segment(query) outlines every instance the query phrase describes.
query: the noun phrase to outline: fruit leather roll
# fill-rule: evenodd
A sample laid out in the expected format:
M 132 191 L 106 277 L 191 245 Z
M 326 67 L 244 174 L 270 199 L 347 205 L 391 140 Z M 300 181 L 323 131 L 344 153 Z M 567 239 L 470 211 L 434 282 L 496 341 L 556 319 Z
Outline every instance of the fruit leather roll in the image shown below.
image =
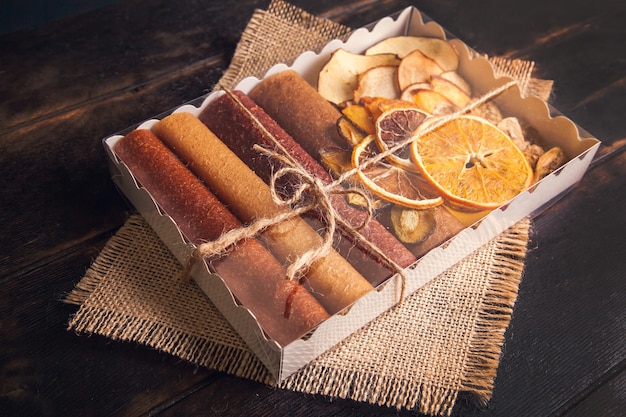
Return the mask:
M 286 132 L 253 101 L 241 91 L 233 91 L 224 94 L 209 104 L 198 116 L 212 131 L 259 175 L 268 184 L 272 173 L 283 167 L 278 160 L 262 156 L 253 147 L 256 143 L 269 149 L 276 150 L 280 146 L 310 174 L 320 179 L 327 184 L 332 182 L 332 176 Z M 416 261 L 415 256 L 373 217 L 359 232 L 390 259 L 404 269 Z M 331 194 L 331 203 L 340 216 L 353 227 L 359 227 L 366 219 L 367 213 L 349 205 L 342 194 Z M 363 267 L 358 269 L 370 279 L 379 283 L 371 263 L 362 261 Z M 348 233 L 344 235 L 362 250 L 352 252 L 367 254 L 369 249 Z M 375 254 L 369 253 L 376 259 L 381 260 Z M 390 273 L 385 269 L 385 276 Z M 291 184 L 285 183 L 286 188 Z
M 336 124 L 341 115 L 340 111 L 336 107 L 321 96 L 314 87 L 293 70 L 287 70 L 274 74 L 263 80 L 248 93 L 249 97 L 256 103 L 290 135 L 314 157 L 317 161 L 321 160 L 321 151 L 338 147 L 346 147 L 345 141 L 339 135 Z M 444 207 L 440 206 L 434 209 L 437 225 L 433 233 L 424 241 L 414 244 L 407 244 L 410 251 L 418 258 L 422 256 L 429 250 L 442 243 L 462 230 L 465 226 Z
M 296 281 L 285 279 L 286 271 L 279 261 L 257 240 L 252 238 L 240 241 L 224 256 L 209 260 L 213 269 L 220 275 L 237 299 L 253 313 L 268 336 L 283 346 L 298 338 L 330 316 L 313 296 Z M 114 151 L 142 185 L 147 189 L 165 212 L 171 216 L 188 239 L 195 244 L 216 239 L 225 231 L 241 227 L 241 223 L 177 157 L 149 130 L 136 130 L 129 133 L 116 144 Z
M 189 113 L 179 112 L 166 117 L 153 127 L 155 134 L 164 141 L 240 220 L 245 223 L 250 223 L 260 218 L 271 218 L 290 209 L 278 205 L 274 202 L 268 185 L 259 177 L 195 116 Z M 352 265 L 331 248 L 330 252 L 310 265 L 303 281 L 330 314 L 335 313 L 352 303 L 374 288 Z M 259 236 L 268 246 L 270 250 L 281 262 L 289 263 L 309 250 L 322 245 L 322 237 L 300 217 L 294 217 L 267 228 Z
M 338 109 L 321 96 L 314 87 L 313 87 L 296 72 L 292 70 L 285 70 L 262 80 L 248 95 L 255 102 L 304 148 L 317 161 L 321 160 L 320 152 L 327 148 L 340 147 L 345 148 L 345 142 L 339 135 L 336 124 L 341 115 Z

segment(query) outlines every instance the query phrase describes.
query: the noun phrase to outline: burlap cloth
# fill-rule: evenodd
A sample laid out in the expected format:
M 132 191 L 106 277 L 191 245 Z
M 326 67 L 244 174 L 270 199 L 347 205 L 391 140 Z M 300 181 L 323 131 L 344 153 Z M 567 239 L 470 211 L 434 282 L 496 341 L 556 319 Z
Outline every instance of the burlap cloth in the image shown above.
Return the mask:
M 484 403 L 491 396 L 505 331 L 508 326 L 524 266 L 530 222 L 523 220 L 407 298 L 401 303 L 280 384 L 279 388 L 357 400 L 392 407 L 411 409 L 434 415 L 449 415 L 460 393 L 466 391 Z M 175 280 L 183 269 L 140 215 L 134 214 L 110 240 L 73 291 L 64 301 L 80 306 L 69 322 L 69 329 L 81 334 L 100 334 L 115 340 L 134 341 L 171 354 L 198 365 L 268 384 L 276 385 L 269 373 L 195 284 Z M 274 0 L 266 11 L 257 9 L 243 34 L 230 66 L 218 85 L 229 88 L 246 75 L 262 75 L 275 62 L 289 62 L 303 50 L 319 50 L 329 39 L 346 37 L 350 29 L 332 22 L 317 18 L 289 4 Z M 530 78 L 532 63 L 493 59 L 497 71 L 519 77 L 530 94 L 549 93 L 551 84 Z

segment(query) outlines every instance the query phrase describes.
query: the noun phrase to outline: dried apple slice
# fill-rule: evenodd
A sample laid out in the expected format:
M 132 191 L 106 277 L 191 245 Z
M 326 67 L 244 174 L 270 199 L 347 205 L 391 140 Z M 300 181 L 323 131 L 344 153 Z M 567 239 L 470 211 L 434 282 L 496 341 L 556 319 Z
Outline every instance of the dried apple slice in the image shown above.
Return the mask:
M 424 111 L 431 114 L 439 114 L 442 109 L 446 109 L 452 107 L 456 107 L 447 97 L 440 93 L 431 89 L 423 89 L 420 88 L 403 93 L 403 97 L 407 97 L 407 101 L 410 97 L 411 102 L 415 104 L 419 108 Z
M 403 58 L 400 63 L 398 69 L 398 83 L 401 90 L 405 89 L 409 86 L 417 83 L 430 82 L 431 76 L 443 73 L 444 71 L 437 63 L 437 62 L 423 54 L 420 50 L 415 50 Z
M 432 90 L 432 86 L 431 86 L 430 82 L 422 82 L 413 84 L 405 88 L 401 93 L 400 99 L 404 101 L 413 103 L 413 95 L 416 91 L 421 90 Z
M 422 53 L 438 63 L 438 65 L 446 71 L 455 71 L 458 67 L 459 60 L 457 52 L 449 42 L 441 39 L 428 37 L 408 36 L 397 36 L 388 38 L 377 43 L 366 50 L 365 55 L 372 55 L 386 53 L 391 53 L 403 58 L 415 50 L 420 50 Z
M 377 119 L 384 113 L 389 110 L 403 108 L 401 109 L 413 107 L 416 108 L 418 107 L 414 104 L 405 100 L 399 99 L 395 99 L 393 100 L 383 100 L 378 103 L 377 107 L 378 111 L 378 115 Z
M 471 97 L 465 93 L 462 89 L 452 82 L 438 75 L 435 75 L 431 77 L 430 83 L 432 87 L 432 90 L 441 94 L 447 98 L 450 102 L 459 108 L 463 108 L 471 101 Z
M 354 102 L 359 102 L 362 97 L 379 97 L 389 99 L 397 99 L 400 95 L 400 90 L 397 77 L 398 65 L 381 65 L 369 69 L 362 73 L 358 74 L 357 79 L 357 87 L 354 92 Z
M 439 76 L 453 83 L 462 90 L 469 96 L 472 97 L 472 92 L 470 84 L 456 71 L 445 71 Z
M 319 74 L 318 79 L 318 90 L 319 94 L 329 101 L 336 104 L 340 104 L 353 99 L 354 91 L 357 86 L 357 76 L 370 68 L 383 65 L 398 65 L 400 61 L 394 54 L 382 54 L 366 56 L 366 55 L 357 54 L 341 49 L 339 49 L 333 52 L 328 62 L 324 65 Z

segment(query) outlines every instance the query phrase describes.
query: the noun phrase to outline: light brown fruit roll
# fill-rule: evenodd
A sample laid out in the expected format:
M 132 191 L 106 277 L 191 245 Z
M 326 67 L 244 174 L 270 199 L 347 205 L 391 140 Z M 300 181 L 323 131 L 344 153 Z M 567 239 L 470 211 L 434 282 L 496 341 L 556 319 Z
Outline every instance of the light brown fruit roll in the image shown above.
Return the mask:
M 292 70 L 285 70 L 262 80 L 248 95 L 255 102 L 308 152 L 315 160 L 320 161 L 320 152 L 327 148 L 340 147 L 345 147 L 345 143 L 338 134 L 336 122 L 342 116 L 337 108 L 325 99 L 305 80 L 296 72 Z
M 277 205 L 273 199 L 268 185 L 259 177 L 195 116 L 189 113 L 181 112 L 168 116 L 157 123 L 153 128 L 154 133 L 167 144 L 188 166 L 243 223 L 250 223 L 261 218 L 272 218 L 289 209 Z M 332 249 L 327 255 L 311 264 L 303 281 L 329 313 L 336 313 L 354 302 L 374 288 L 352 265 Z M 281 262 L 288 263 L 310 250 L 322 244 L 322 238 L 299 216 L 269 227 L 258 236 L 267 244 L 270 250 Z
M 232 91 L 223 95 L 212 102 L 198 116 L 217 136 L 268 184 L 272 174 L 284 166 L 279 160 L 264 156 L 252 147 L 256 144 L 281 153 L 278 149 L 279 145 L 310 174 L 320 179 L 327 185 L 333 181 L 331 175 L 316 161 L 287 133 L 242 91 Z M 417 260 L 414 255 L 373 217 L 359 232 L 390 259 L 404 269 Z M 331 203 L 340 216 L 354 228 L 359 227 L 367 218 L 366 212 L 350 206 L 342 194 L 331 194 Z M 348 233 L 344 231 L 344 236 L 363 251 L 379 261 L 384 262 L 375 254 L 370 252 L 368 247 Z M 370 262 L 358 269 L 371 281 L 380 282 L 375 273 Z M 295 179 L 287 180 L 283 186 L 289 193 Z M 385 276 L 389 277 L 389 270 L 385 269 Z
M 221 277 L 237 299 L 253 313 L 268 336 L 283 346 L 298 338 L 330 316 L 313 296 L 296 281 L 285 279 L 286 271 L 279 261 L 256 239 L 245 239 L 234 245 L 225 256 L 208 260 L 212 268 Z M 194 244 L 217 239 L 223 232 L 241 227 L 241 223 L 177 157 L 149 130 L 136 130 L 129 133 L 116 144 L 114 151 L 133 174 L 142 186 L 146 188 L 164 211 L 172 217 L 186 237 Z

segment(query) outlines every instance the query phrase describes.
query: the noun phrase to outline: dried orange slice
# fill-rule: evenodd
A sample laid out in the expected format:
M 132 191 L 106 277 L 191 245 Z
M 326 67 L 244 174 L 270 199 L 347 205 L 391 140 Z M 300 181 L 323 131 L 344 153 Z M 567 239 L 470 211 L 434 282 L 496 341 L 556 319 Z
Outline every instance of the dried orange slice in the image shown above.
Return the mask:
M 410 137 L 412 137 L 418 128 L 429 115 L 418 108 L 408 105 L 403 107 L 391 107 L 384 111 L 376 120 L 376 131 L 375 140 L 380 150 L 384 152 Z M 404 169 L 414 172 L 418 171 L 410 157 L 410 150 L 408 144 L 407 146 L 388 156 L 386 160 Z
M 442 197 L 428 198 L 424 198 L 419 188 L 415 188 L 418 181 L 414 181 L 410 179 L 411 175 L 416 176 L 400 168 L 392 166 L 387 166 L 384 170 L 374 165 L 370 165 L 363 170 L 359 169 L 355 174 L 361 183 L 376 196 L 384 200 L 406 207 L 416 209 L 427 209 L 435 207 L 443 203 Z M 369 135 L 353 148 L 351 159 L 353 168 L 360 168 L 362 162 L 360 157 L 364 154 L 368 154 L 367 150 L 369 146 L 374 140 L 374 135 Z
M 529 186 L 533 180 L 533 171 L 524 155 L 508 136 L 496 127 L 485 120 L 474 116 L 460 116 L 429 132 L 417 137 L 411 145 L 411 157 L 427 181 L 440 191 L 447 200 L 465 209 L 478 210 L 487 210 L 496 208 L 513 198 Z

